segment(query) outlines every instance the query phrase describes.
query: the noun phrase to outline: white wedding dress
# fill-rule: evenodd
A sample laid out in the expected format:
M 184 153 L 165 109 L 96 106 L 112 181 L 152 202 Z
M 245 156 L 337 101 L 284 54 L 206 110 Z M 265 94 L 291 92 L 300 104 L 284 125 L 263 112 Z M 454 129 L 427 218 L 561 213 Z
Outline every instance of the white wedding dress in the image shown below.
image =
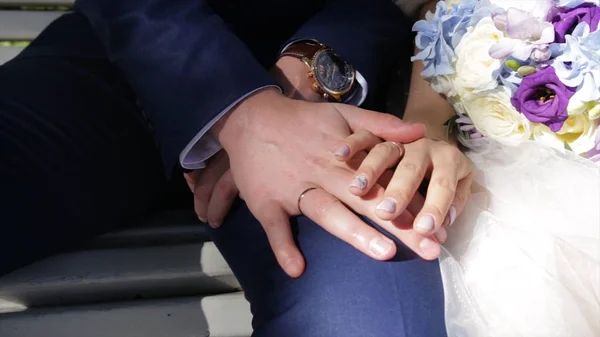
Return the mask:
M 473 163 L 475 184 L 473 196 L 465 210 L 449 230 L 440 263 L 445 292 L 447 329 L 449 337 L 571 337 L 600 337 L 600 170 L 598 166 L 570 152 L 551 149 L 532 142 L 516 146 L 502 145 L 483 138 L 475 144 L 476 149 L 467 154 Z

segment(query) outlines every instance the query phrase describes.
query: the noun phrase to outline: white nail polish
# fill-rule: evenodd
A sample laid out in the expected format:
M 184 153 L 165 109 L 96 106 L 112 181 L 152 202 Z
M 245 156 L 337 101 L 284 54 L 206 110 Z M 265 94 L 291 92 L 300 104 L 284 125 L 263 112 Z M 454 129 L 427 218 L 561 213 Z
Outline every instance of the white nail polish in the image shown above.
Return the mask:
M 422 233 L 426 233 L 434 229 L 435 223 L 434 224 L 434 219 L 431 215 L 427 214 L 422 216 L 421 216 L 415 224 L 414 226 L 415 230 Z
M 456 220 L 457 214 L 457 210 L 455 206 L 453 205 L 451 205 L 448 212 L 449 220 L 449 225 L 447 226 L 451 226 L 454 222 Z
M 372 253 L 377 256 L 384 256 L 389 253 L 391 249 L 392 249 L 394 244 L 386 239 L 378 238 L 379 237 L 372 239 L 370 243 L 369 244 L 369 248 Z

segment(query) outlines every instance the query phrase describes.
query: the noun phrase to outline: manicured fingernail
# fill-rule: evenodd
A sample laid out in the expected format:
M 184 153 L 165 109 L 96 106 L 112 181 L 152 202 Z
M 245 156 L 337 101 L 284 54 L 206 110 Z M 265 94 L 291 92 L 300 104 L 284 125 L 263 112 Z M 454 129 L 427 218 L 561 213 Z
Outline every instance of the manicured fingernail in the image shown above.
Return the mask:
M 440 243 L 444 243 L 447 240 L 448 236 L 446 229 L 442 227 L 434 234 Z
M 369 248 L 372 253 L 377 256 L 384 256 L 388 254 L 395 244 L 390 240 L 386 238 L 377 237 L 373 239 L 372 239 L 370 243 L 369 244 Z
M 434 227 L 435 226 L 434 222 L 434 218 L 431 215 L 427 214 L 425 215 L 424 215 L 415 223 L 414 228 L 417 231 L 421 233 L 427 233 L 431 231 Z
M 362 189 L 366 188 L 366 187 L 368 183 L 367 177 L 364 175 L 360 175 L 355 177 L 354 178 L 350 186 L 358 188 L 362 190 Z
M 455 206 L 453 205 L 451 205 L 448 212 L 449 220 L 449 225 L 447 226 L 451 226 L 454 222 L 456 220 L 457 214 L 457 210 Z
M 434 258 L 439 256 L 441 250 L 440 249 L 440 245 L 434 241 L 428 238 L 424 238 L 419 244 L 419 247 L 424 256 L 430 258 Z
M 343 145 L 334 152 L 335 155 L 340 157 L 344 157 L 348 155 L 350 153 L 350 149 L 348 145 Z
M 198 216 L 198 218 L 201 222 L 206 223 L 207 221 L 205 218 Z
M 214 221 L 210 221 L 209 224 L 212 228 L 216 228 L 220 227 L 221 224 L 218 222 Z
M 394 213 L 396 210 L 397 204 L 395 200 L 390 198 L 386 198 L 380 202 L 376 208 L 377 210 L 381 210 L 390 213 Z

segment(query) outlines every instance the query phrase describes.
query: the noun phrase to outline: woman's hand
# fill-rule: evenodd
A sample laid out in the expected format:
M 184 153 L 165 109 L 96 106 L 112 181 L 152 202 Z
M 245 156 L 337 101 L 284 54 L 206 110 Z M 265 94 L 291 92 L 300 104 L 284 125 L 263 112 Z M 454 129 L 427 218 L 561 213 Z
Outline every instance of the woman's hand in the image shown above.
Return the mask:
M 384 197 L 377 206 L 376 215 L 383 220 L 395 219 L 408 209 L 410 213 L 417 214 L 413 226 L 414 230 L 424 235 L 436 235 L 440 241 L 445 241 L 445 231 L 440 229 L 453 223 L 457 216 L 463 209 L 470 195 L 472 178 L 471 164 L 458 148 L 445 142 L 424 138 L 405 145 L 383 141 L 368 131 L 359 131 L 346 138 L 338 153 L 338 160 L 347 161 L 360 151 L 369 150 L 369 154 L 362 162 L 349 188 L 350 192 L 358 196 L 365 196 L 388 168 L 396 167 L 393 175 L 386 188 Z M 417 193 L 420 185 L 426 176 L 430 181 L 425 202 L 421 210 L 411 209 L 410 202 Z
M 238 189 L 229 168 L 229 159 L 227 153 L 222 150 L 211 158 L 204 169 L 197 170 L 184 174 L 188 186 L 194 195 L 194 209 L 199 219 L 203 222 L 208 222 L 211 227 L 215 228 L 221 225 L 225 217 L 229 211 L 238 194 Z

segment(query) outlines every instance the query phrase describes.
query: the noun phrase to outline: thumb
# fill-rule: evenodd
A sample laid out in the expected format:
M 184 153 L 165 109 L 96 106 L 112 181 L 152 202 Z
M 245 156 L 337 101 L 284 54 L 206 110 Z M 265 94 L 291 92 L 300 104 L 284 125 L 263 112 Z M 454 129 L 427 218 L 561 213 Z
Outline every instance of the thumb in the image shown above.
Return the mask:
M 404 143 L 410 143 L 424 137 L 425 133 L 425 126 L 421 124 L 406 122 L 395 116 L 387 113 L 378 112 L 362 109 L 354 106 L 341 104 L 336 104 L 336 107 L 339 112 L 346 120 L 353 132 L 360 130 L 367 130 L 379 137 L 387 141 L 394 141 Z
M 294 278 L 301 276 L 305 268 L 305 261 L 294 241 L 288 214 L 275 202 L 266 201 L 259 205 L 251 205 L 254 203 L 248 203 L 248 207 L 256 218 L 261 224 L 267 236 L 269 243 L 278 262 L 286 274 Z

